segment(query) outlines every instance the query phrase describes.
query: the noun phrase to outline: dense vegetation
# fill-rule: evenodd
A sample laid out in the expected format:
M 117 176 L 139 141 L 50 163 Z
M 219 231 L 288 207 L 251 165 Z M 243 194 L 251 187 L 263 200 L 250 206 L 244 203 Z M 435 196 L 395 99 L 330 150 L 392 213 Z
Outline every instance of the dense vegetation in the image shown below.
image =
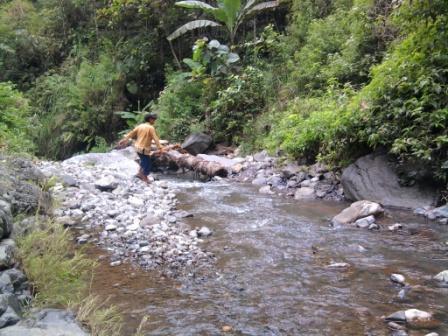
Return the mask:
M 20 148 L 53 158 L 63 158 L 80 151 L 105 149 L 116 138 L 118 133 L 138 120 L 143 108 L 160 112 L 159 132 L 170 140 L 179 141 L 192 131 L 202 131 L 212 134 L 216 142 L 239 145 L 247 151 L 265 148 L 310 162 L 321 160 L 334 165 L 343 165 L 359 156 L 379 149 L 389 152 L 401 163 L 418 168 L 412 174 L 434 177 L 446 184 L 448 164 L 448 5 L 445 0 L 290 0 L 270 3 L 253 11 L 247 9 L 263 2 L 229 0 L 209 1 L 207 6 L 185 2 L 182 9 L 170 0 L 116 0 L 100 1 L 78 0 L 2 0 L 0 6 L 0 142 L 11 150 Z

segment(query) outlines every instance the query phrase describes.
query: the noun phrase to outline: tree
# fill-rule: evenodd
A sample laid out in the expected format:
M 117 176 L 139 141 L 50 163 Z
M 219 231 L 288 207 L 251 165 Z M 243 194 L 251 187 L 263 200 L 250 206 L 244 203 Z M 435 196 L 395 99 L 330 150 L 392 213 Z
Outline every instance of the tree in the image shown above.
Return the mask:
M 167 37 L 170 42 L 175 39 L 188 32 L 195 29 L 207 27 L 216 27 L 225 26 L 228 32 L 231 44 L 234 44 L 237 31 L 242 22 L 250 15 L 256 12 L 263 10 L 277 7 L 279 4 L 279 0 L 264 2 L 257 4 L 257 0 L 248 0 L 243 7 L 241 0 L 217 0 L 217 7 L 201 1 L 187 0 L 189 1 L 180 1 L 175 3 L 177 6 L 192 9 L 200 9 L 205 13 L 212 16 L 215 20 L 215 21 L 204 19 L 194 20 L 187 23 L 180 27 Z

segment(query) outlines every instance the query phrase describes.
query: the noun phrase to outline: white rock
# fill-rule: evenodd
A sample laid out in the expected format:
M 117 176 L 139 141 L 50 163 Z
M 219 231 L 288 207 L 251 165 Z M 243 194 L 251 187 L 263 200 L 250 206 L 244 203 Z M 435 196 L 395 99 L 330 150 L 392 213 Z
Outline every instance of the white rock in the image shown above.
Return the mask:
M 198 234 L 196 230 L 192 230 L 189 232 L 189 236 L 193 238 L 197 238 L 198 236 Z
M 441 282 L 445 284 L 448 284 L 448 270 L 445 270 L 437 274 L 434 278 L 436 280 Z
M 128 203 L 133 206 L 138 207 L 142 206 L 144 205 L 144 201 L 140 198 L 135 197 L 131 197 L 128 199 Z
M 265 186 L 264 186 L 259 189 L 259 193 L 266 194 L 273 194 L 273 191 L 271 190 L 271 186 L 267 185 Z
M 390 279 L 393 282 L 403 285 L 405 284 L 405 277 L 401 274 L 391 274 Z
M 115 267 L 121 265 L 122 262 L 119 260 L 113 262 L 112 263 L 111 261 L 110 266 Z
M 199 230 L 198 229 L 198 233 L 197 231 L 199 237 L 207 237 L 211 235 L 212 235 L 212 231 L 208 228 L 204 226 Z
M 439 334 L 435 332 L 432 332 L 425 335 L 426 336 L 439 336 Z
M 96 188 L 102 191 L 111 191 L 118 187 L 118 183 L 114 177 L 109 175 L 110 176 L 105 176 L 96 181 L 94 185 L 95 185 Z
M 361 200 L 363 201 L 358 201 L 353 203 L 347 208 L 333 218 L 332 221 L 333 225 L 344 225 L 354 223 L 358 219 L 370 216 L 371 215 L 377 215 L 383 213 L 384 211 L 380 204 L 365 200 Z
M 392 232 L 394 231 L 398 231 L 398 230 L 402 229 L 403 226 L 401 225 L 403 224 L 397 223 L 389 226 L 388 225 L 388 230 Z
M 361 218 L 355 221 L 355 225 L 360 228 L 367 228 L 372 224 L 375 222 L 375 217 L 372 215 L 367 217 Z
M 341 263 L 334 263 L 327 266 L 327 267 L 332 268 L 349 268 L 350 266 L 350 264 L 343 262 L 339 262 Z
M 294 195 L 294 198 L 298 200 L 303 199 L 310 199 L 314 198 L 314 188 L 308 187 L 302 187 L 298 189 L 297 189 Z
M 416 309 L 409 309 L 405 311 L 406 322 L 424 321 L 428 321 L 432 319 L 434 317 L 430 313 Z
M 132 225 L 128 225 L 126 228 L 126 230 L 131 231 L 136 231 L 140 228 L 139 224 L 130 224 Z
M 108 224 L 107 226 L 106 224 L 105 230 L 108 231 L 115 231 L 117 228 L 117 226 L 113 224 Z

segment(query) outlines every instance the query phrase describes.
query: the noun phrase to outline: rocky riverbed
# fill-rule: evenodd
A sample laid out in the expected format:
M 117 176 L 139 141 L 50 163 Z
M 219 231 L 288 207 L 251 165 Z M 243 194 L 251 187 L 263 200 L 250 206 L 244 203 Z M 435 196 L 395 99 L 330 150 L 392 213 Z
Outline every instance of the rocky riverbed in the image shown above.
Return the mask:
M 88 154 L 77 156 L 62 162 L 42 162 L 38 165 L 46 176 L 56 181 L 50 190 L 58 202 L 54 214 L 56 221 L 76 231 L 76 240 L 78 244 L 93 243 L 110 251 L 110 265 L 115 266 L 120 264 L 125 260 L 131 260 L 145 269 L 159 269 L 165 274 L 173 277 L 191 274 L 198 268 L 213 261 L 213 254 L 203 251 L 200 246 L 202 239 L 212 234 L 205 228 L 191 229 L 182 222 L 183 218 L 191 216 L 191 214 L 176 210 L 176 196 L 171 190 L 168 181 L 153 181 L 149 186 L 135 177 L 138 166 L 132 158 L 132 150 L 101 154 Z

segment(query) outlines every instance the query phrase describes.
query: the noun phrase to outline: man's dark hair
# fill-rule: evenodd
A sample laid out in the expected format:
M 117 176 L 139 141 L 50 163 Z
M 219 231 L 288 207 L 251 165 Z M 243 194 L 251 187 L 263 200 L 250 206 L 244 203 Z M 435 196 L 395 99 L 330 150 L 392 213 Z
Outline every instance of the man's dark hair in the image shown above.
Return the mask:
M 144 116 L 144 121 L 147 122 L 151 120 L 156 120 L 157 118 L 157 114 L 155 113 L 149 113 Z

